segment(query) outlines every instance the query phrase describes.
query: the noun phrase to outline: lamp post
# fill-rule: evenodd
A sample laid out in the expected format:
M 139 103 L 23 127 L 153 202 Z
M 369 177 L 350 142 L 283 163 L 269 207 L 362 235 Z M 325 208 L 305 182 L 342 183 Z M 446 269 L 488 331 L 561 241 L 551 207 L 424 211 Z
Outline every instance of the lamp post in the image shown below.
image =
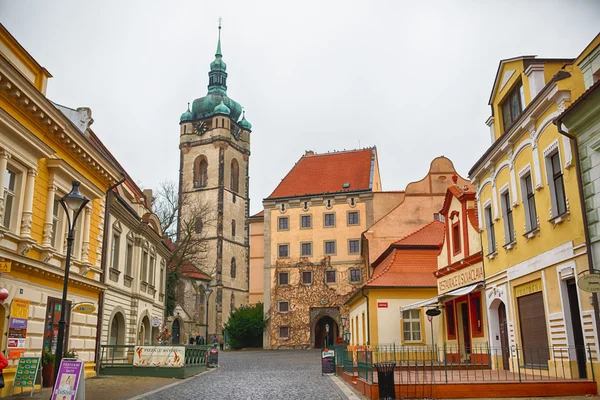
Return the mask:
M 205 340 L 205 344 L 208 345 L 208 334 L 209 314 L 209 298 L 210 296 L 213 291 L 210 287 L 205 287 L 204 292 L 206 296 L 206 321 Z
M 65 324 L 66 308 L 68 289 L 68 284 L 70 268 L 72 247 L 74 239 L 74 231 L 78 217 L 81 212 L 89 201 L 86 197 L 80 194 L 79 189 L 79 182 L 73 180 L 71 192 L 60 199 L 59 201 L 66 213 L 68 231 L 67 238 L 67 249 L 65 265 L 65 273 L 62 297 L 60 315 L 57 344 L 55 363 L 54 378 L 55 384 L 61 361 L 63 357 L 64 349 Z M 73 212 L 73 219 L 70 218 L 69 211 Z
M 346 328 L 347 318 L 346 316 L 342 316 L 341 318 L 342 328 L 342 338 L 345 343 L 346 340 Z
M 325 326 L 326 334 L 325 343 L 325 347 L 328 347 L 329 343 L 329 324 L 326 324 Z

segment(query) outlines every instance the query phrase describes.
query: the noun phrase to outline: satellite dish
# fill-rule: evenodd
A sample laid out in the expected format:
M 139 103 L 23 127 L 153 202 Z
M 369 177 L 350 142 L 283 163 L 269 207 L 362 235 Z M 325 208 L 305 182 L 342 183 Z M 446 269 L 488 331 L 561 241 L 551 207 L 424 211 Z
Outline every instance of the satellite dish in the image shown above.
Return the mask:
M 441 312 L 439 309 L 435 308 L 431 309 L 429 309 L 425 312 L 427 316 L 436 317 L 434 316 L 438 316 L 442 313 Z

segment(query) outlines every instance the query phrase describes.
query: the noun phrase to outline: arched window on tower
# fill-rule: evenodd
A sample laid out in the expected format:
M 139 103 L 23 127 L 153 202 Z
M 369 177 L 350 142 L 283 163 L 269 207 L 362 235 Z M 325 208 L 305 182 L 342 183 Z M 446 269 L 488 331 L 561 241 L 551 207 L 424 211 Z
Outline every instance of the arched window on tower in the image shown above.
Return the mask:
M 236 276 L 236 261 L 235 257 L 232 257 L 231 262 L 230 270 L 230 274 L 231 278 L 235 278 Z
M 230 303 L 230 313 L 233 313 L 235 310 L 235 298 L 233 293 L 231 294 Z
M 193 183 L 194 187 L 204 187 L 207 185 L 208 177 L 208 163 L 205 156 L 201 155 L 195 159 L 194 164 Z
M 239 165 L 236 159 L 231 160 L 231 170 L 230 185 L 230 189 L 235 192 L 239 192 Z

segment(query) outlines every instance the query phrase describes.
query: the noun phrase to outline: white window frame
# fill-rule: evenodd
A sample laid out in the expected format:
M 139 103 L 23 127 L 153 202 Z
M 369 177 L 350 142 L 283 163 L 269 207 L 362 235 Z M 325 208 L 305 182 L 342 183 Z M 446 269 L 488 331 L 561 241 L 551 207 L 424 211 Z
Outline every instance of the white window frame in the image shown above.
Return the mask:
M 349 272 L 349 282 L 352 283 L 360 283 L 362 280 L 362 269 L 358 268 L 352 268 L 348 270 Z M 358 280 L 353 280 L 352 277 L 352 271 L 359 271 L 360 276 Z
M 535 197 L 536 191 L 534 186 L 533 175 L 530 167 L 528 166 L 519 173 L 519 177 L 521 192 L 521 198 L 524 210 L 525 222 L 525 226 L 526 234 L 533 232 L 539 229 L 538 216 L 536 202 Z M 526 182 L 528 178 L 531 182 L 531 187 L 532 189 L 534 208 L 536 214 L 534 219 L 530 213 L 530 202 L 527 191 L 527 186 Z M 533 225 L 535 222 L 535 226 Z
M 324 280 L 327 285 L 334 285 L 338 283 L 338 271 L 335 269 L 326 269 L 325 272 Z M 334 274 L 334 281 L 332 282 L 328 282 L 328 272 L 333 272 Z
M 278 243 L 277 246 L 277 258 L 290 258 L 290 247 L 289 243 Z M 281 247 L 284 246 L 287 248 L 287 255 L 283 256 L 281 254 Z
M 7 194 L 6 188 L 2 188 L 3 192 L 2 193 L 4 200 L 4 211 L 3 220 L 0 225 L 9 232 L 15 233 L 20 232 L 21 217 L 24 205 L 25 185 L 25 180 L 27 177 L 27 168 L 16 162 L 13 158 L 9 158 L 7 164 L 7 170 L 12 171 L 15 175 L 15 186 L 13 191 L 11 194 L 13 198 L 10 215 L 7 213 L 6 207 L 7 201 L 6 202 Z M 5 228 L 4 221 L 7 217 L 9 215 L 9 227 Z M 7 174 L 7 171 L 0 171 L 2 173 Z M 8 179 L 4 184 L 8 186 Z
M 352 255 L 359 254 L 360 254 L 360 239 L 348 239 L 348 254 Z M 354 241 L 358 242 L 358 251 L 354 252 L 351 251 L 351 242 L 352 242 Z
M 277 231 L 289 231 L 290 229 L 290 220 L 289 216 L 280 216 L 278 217 L 277 218 Z M 281 228 L 281 226 L 280 225 L 282 220 L 286 220 L 287 222 L 287 228 Z
M 483 208 L 484 212 L 484 216 L 483 216 L 485 227 L 487 239 L 488 247 L 488 256 L 496 254 L 497 250 L 497 241 L 495 236 L 493 211 L 491 201 L 485 203 Z
M 337 245 L 336 240 L 325 240 L 323 243 L 323 249 L 324 255 L 329 256 L 335 256 L 337 253 Z M 333 243 L 334 248 L 334 252 L 330 253 L 327 252 L 327 243 Z
M 507 186 L 503 187 L 500 192 L 500 200 L 503 220 L 504 234 L 504 245 L 506 246 L 511 244 L 516 241 L 516 235 L 514 227 L 514 219 L 512 207 L 510 191 Z M 512 229 L 509 227 L 512 223 Z
M 277 279 L 277 285 L 280 286 L 289 286 L 290 282 L 290 273 L 288 272 L 278 272 Z M 287 283 L 282 284 L 281 281 L 281 277 L 283 274 L 287 275 Z
M 125 275 L 133 279 L 133 267 L 135 247 L 134 246 L 134 240 L 131 235 L 127 235 L 126 241 L 125 260 Z
M 300 253 L 301 257 L 312 257 L 313 255 L 313 246 L 312 242 L 301 242 L 300 245 Z M 304 254 L 303 249 L 303 245 L 307 245 L 306 244 L 310 245 L 310 251 L 308 254 Z
M 304 271 L 300 271 L 300 282 L 304 285 L 308 286 L 312 285 L 314 280 L 314 276 L 313 271 L 312 271 L 302 270 Z M 307 272 L 310 274 L 310 282 L 308 283 L 304 282 L 304 273 L 308 273 Z
M 410 310 L 403 311 L 402 320 L 402 338 L 404 343 L 417 342 L 423 342 L 423 331 L 421 309 L 414 309 Z M 413 329 L 416 322 L 419 327 L 418 332 Z M 407 332 L 410 336 L 410 339 L 406 339 Z M 409 330 L 406 329 L 406 324 L 409 324 Z M 418 314 L 418 317 L 416 319 L 414 315 Z M 414 337 L 418 333 L 418 339 Z
M 563 214 L 567 214 L 569 211 L 568 202 L 566 194 L 564 175 L 564 169 L 562 163 L 562 155 L 559 148 L 557 140 L 549 146 L 543 151 L 547 183 L 550 189 L 551 205 L 551 213 L 550 218 L 552 219 L 558 217 Z M 560 170 L 563 188 L 562 189 L 565 206 L 565 210 L 563 213 L 559 214 L 558 210 L 557 193 L 553 177 L 553 167 L 551 159 L 556 155 L 558 156 Z
M 290 326 L 286 325 L 282 325 L 284 326 L 279 326 L 278 333 L 278 335 L 279 339 L 289 339 L 290 337 Z M 281 333 L 281 328 L 287 328 L 287 336 L 282 336 Z

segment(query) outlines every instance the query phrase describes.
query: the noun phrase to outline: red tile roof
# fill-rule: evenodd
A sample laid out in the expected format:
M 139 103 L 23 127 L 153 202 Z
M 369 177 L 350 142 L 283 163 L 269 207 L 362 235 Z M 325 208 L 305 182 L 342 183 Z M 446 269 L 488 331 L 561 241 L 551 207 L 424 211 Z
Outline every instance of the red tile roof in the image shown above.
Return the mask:
M 184 276 L 196 279 L 206 280 L 210 281 L 211 278 L 199 269 L 186 260 L 182 260 L 184 261 L 179 266 L 179 272 Z M 164 239 L 163 241 L 171 252 L 175 251 L 175 244 L 168 239 Z M 175 269 L 177 264 L 172 260 L 168 267 L 171 270 Z
M 444 224 L 439 221 L 432 221 L 432 222 L 424 226 L 394 243 L 395 245 L 414 246 L 436 246 L 441 247 L 444 239 Z
M 345 151 L 323 154 L 316 154 L 309 152 L 303 156 L 299 160 L 268 198 L 271 199 L 330 193 L 364 191 L 371 189 L 372 162 L 376 148 L 371 148 L 357 150 Z M 347 183 L 351 184 L 347 189 L 342 186 Z
M 251 218 L 260 217 L 264 217 L 264 210 L 261 210 L 261 211 L 249 217 Z

